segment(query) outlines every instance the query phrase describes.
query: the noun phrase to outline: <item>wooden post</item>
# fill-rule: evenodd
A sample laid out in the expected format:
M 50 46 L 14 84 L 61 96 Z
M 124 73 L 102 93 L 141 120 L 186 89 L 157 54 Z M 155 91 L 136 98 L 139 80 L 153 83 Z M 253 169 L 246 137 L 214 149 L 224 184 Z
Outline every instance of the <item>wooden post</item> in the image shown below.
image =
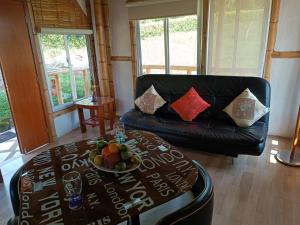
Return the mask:
M 271 16 L 270 20 L 269 29 L 268 41 L 267 46 L 265 59 L 264 72 L 263 76 L 265 80 L 270 80 L 272 54 L 274 51 L 275 44 L 276 40 L 278 23 L 279 17 L 280 4 L 281 0 L 272 0 Z
M 83 77 L 84 87 L 85 97 L 89 96 L 89 91 L 88 82 L 89 82 L 88 78 L 88 74 L 87 69 L 83 69 L 82 71 L 83 73 Z
M 101 0 L 95 0 L 94 2 L 95 16 L 96 29 L 97 33 L 97 38 L 99 53 L 100 58 L 99 59 L 98 58 L 101 69 L 100 88 L 100 93 L 102 97 L 108 97 L 109 90 L 109 86 L 108 75 L 106 49 L 105 44 L 104 25 L 102 8 L 101 4 Z
M 106 49 L 105 47 L 106 53 L 106 59 L 108 71 L 108 75 L 109 91 L 109 96 L 113 98 L 114 98 L 115 95 L 114 90 L 113 71 L 112 70 L 111 55 L 110 36 L 110 30 L 109 15 L 108 0 L 101 0 L 102 15 L 103 17 L 104 31 L 105 43 Z
M 300 58 L 300 51 L 273 51 L 272 54 L 272 58 L 288 58 L 286 59 L 293 58 Z
M 209 0 L 203 0 L 203 23 L 202 40 L 202 57 L 201 68 L 201 72 L 202 74 L 206 74 L 206 70 L 207 54 L 206 55 L 207 49 L 207 42 L 208 24 L 208 19 L 209 13 L 208 15 L 209 9 Z
M 137 67 L 136 50 L 136 28 L 134 20 L 129 22 L 130 34 L 131 49 L 132 67 L 132 71 L 133 87 L 134 92 L 135 90 L 136 85 L 137 71 Z

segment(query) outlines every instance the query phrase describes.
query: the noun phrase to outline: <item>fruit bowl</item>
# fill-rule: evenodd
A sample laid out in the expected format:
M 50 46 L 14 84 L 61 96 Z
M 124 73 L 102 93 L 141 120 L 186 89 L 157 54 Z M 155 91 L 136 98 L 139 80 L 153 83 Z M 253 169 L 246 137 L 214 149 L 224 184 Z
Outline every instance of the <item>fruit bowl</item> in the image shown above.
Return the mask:
M 102 171 L 112 173 L 127 173 L 133 171 L 138 168 L 139 168 L 139 167 L 141 163 L 136 164 L 132 167 L 124 170 L 122 171 L 121 171 L 114 169 L 110 169 L 103 166 L 97 166 L 94 162 L 89 159 L 89 162 L 96 168 Z
M 89 162 L 96 168 L 100 170 L 105 172 L 116 173 L 127 173 L 132 171 L 138 168 L 141 164 L 141 160 L 139 156 L 132 151 L 130 149 L 127 145 L 121 144 L 116 143 L 112 141 L 108 142 L 102 140 L 102 141 L 96 143 L 97 149 L 91 151 L 89 155 Z

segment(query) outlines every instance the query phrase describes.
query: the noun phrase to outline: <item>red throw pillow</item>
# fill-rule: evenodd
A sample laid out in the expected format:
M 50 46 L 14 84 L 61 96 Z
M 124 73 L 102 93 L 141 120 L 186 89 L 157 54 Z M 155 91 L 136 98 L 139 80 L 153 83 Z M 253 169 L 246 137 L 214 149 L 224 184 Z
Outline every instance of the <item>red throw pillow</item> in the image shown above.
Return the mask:
M 210 104 L 200 97 L 196 90 L 192 87 L 187 93 L 177 100 L 171 104 L 171 108 L 175 110 L 180 116 L 184 121 L 191 121 L 199 114 L 211 106 Z

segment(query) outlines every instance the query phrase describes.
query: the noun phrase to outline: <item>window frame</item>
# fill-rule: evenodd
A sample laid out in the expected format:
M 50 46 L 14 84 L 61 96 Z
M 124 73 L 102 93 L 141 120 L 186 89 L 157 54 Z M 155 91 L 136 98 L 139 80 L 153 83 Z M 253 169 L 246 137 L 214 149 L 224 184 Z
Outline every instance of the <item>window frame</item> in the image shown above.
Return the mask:
M 191 14 L 197 16 L 197 60 L 196 58 L 197 75 L 203 75 L 201 74 L 202 66 L 202 48 L 203 26 L 203 0 L 197 0 L 197 14 Z M 164 29 L 164 42 L 165 64 L 165 75 L 171 74 L 170 73 L 170 42 L 169 35 L 170 37 L 169 24 L 169 18 L 173 18 L 171 17 L 167 17 L 165 18 L 161 18 L 163 19 Z M 138 20 L 136 24 L 136 34 L 137 62 L 137 68 L 138 76 L 144 75 L 143 74 L 143 69 L 141 44 L 140 25 L 140 20 Z M 187 15 L 182 15 L 185 16 L 189 16 Z M 206 75 L 206 70 L 205 73 Z
M 42 28 L 40 34 L 39 32 L 37 36 L 43 65 L 44 75 L 46 80 L 48 91 L 50 102 L 51 102 L 52 112 L 56 112 L 73 106 L 75 102 L 80 100 L 86 98 L 85 96 L 81 98 L 77 98 L 76 85 L 75 74 L 74 76 L 71 60 L 67 35 L 84 35 L 86 40 L 86 45 L 88 57 L 89 65 L 89 71 L 91 79 L 94 79 L 95 74 L 93 68 L 94 68 L 93 64 L 92 55 L 90 47 L 90 35 L 93 35 L 93 31 L 86 29 L 72 29 L 50 28 Z M 51 96 L 51 84 L 46 67 L 42 44 L 42 34 L 52 34 L 63 35 L 66 54 L 67 59 L 69 66 L 70 82 L 72 94 L 72 101 L 67 103 L 59 104 L 55 106 L 53 100 Z

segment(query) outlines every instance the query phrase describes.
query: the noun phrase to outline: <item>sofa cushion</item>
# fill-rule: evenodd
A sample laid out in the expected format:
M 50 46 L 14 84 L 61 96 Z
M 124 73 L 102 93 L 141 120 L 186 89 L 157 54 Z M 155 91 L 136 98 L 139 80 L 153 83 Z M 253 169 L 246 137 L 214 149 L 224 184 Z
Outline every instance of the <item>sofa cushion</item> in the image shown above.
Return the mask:
M 192 140 L 202 141 L 215 143 L 219 143 L 224 146 L 228 145 L 241 146 L 255 146 L 263 142 L 268 128 L 264 122 L 256 122 L 253 126 L 245 128 L 241 127 L 237 127 L 233 121 L 210 119 L 201 119 L 192 122 L 180 121 L 175 117 L 170 116 L 166 117 L 162 116 L 145 115 L 139 111 L 133 109 L 122 116 L 122 121 L 129 127 L 133 129 L 140 129 L 152 132 L 157 132 L 172 135 L 177 135 L 182 137 L 186 137 Z
M 151 85 L 151 87 L 146 90 L 142 95 L 135 100 L 135 103 L 138 108 L 143 112 L 147 114 L 154 114 L 156 110 L 165 104 L 167 102 L 158 94 L 153 85 Z
M 250 126 L 262 117 L 269 112 L 269 108 L 265 107 L 252 93 L 248 88 L 245 90 L 232 101 L 223 111 L 227 113 L 234 121 L 238 126 L 242 127 L 246 127 Z
M 199 114 L 211 106 L 207 102 L 200 97 L 196 90 L 192 87 L 187 93 L 172 103 L 171 107 L 177 112 L 184 121 L 191 121 Z

